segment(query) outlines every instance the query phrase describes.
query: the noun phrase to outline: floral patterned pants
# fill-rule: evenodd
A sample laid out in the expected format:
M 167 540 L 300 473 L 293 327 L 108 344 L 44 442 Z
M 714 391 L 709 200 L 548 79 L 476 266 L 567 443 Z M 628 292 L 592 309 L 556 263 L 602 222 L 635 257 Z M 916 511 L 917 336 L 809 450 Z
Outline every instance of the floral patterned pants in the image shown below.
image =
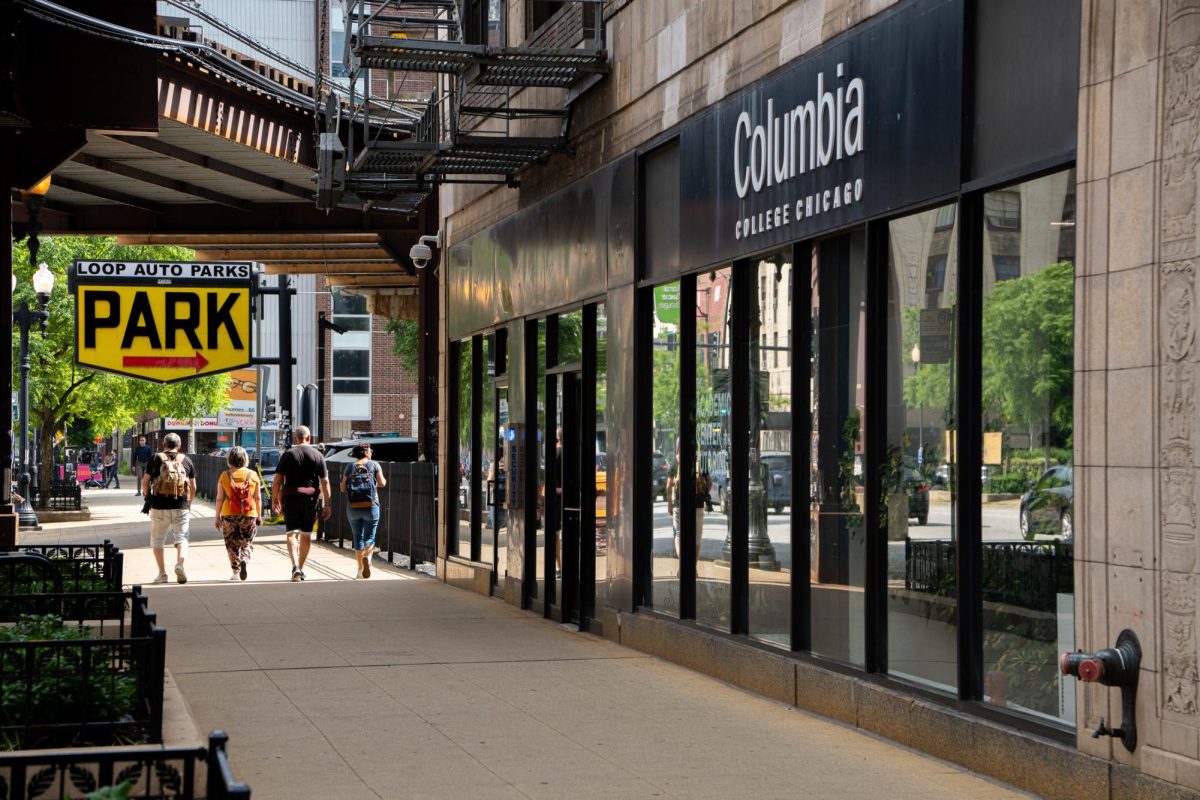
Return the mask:
M 249 560 L 252 552 L 252 542 L 256 532 L 255 517 L 223 515 L 221 519 L 222 530 L 225 544 L 232 567 L 236 569 L 243 560 Z

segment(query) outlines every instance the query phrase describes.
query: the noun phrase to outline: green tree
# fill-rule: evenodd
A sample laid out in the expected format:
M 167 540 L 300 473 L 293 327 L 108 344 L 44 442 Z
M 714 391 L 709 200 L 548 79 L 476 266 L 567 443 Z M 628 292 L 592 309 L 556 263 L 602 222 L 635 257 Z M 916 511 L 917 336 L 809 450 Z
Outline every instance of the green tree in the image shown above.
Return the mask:
M 74 362 L 76 316 L 74 299 L 67 286 L 67 272 L 75 259 L 180 261 L 195 258 L 191 250 L 177 247 L 120 247 L 112 237 L 49 237 L 42 239 L 39 257 L 55 275 L 55 287 L 47 309 L 50 315 L 44 335 L 35 329 L 30 334 L 29 412 L 31 432 L 40 431 L 41 470 L 40 477 L 42 496 L 46 496 L 52 474 L 54 436 L 77 420 L 86 420 L 95 430 L 108 432 L 128 428 L 143 411 L 153 410 L 164 416 L 186 418 L 214 413 L 227 405 L 227 375 L 212 375 L 165 386 L 76 366 Z M 23 300 L 32 308 L 39 306 L 30 281 L 34 268 L 30 265 L 25 242 L 14 245 L 13 260 L 17 286 L 14 308 Z M 19 338 L 13 336 L 13 386 L 19 385 Z
M 1071 262 L 1060 262 L 1019 278 L 998 283 L 985 301 L 983 311 L 983 397 L 985 404 L 998 410 L 1007 424 L 1026 426 L 1031 431 L 1041 426 L 1046 434 L 1043 441 L 1048 449 L 1053 438 L 1067 448 L 1071 445 L 1073 421 L 1073 318 L 1074 272 Z
M 418 374 L 420 335 L 418 322 L 410 320 L 389 319 L 386 329 L 394 335 L 392 352 L 398 359 L 401 370 L 414 379 Z

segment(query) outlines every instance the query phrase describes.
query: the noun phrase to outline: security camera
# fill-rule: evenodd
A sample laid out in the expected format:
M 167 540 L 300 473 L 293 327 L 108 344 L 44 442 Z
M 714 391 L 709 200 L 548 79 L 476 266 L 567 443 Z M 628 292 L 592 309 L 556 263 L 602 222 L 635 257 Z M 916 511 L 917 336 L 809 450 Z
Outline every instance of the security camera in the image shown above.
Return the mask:
M 427 245 L 419 243 L 412 246 L 409 254 L 415 268 L 418 269 L 424 269 L 433 258 L 432 249 Z
M 418 242 L 411 247 L 409 255 L 414 267 L 419 270 L 425 268 L 433 259 L 433 253 L 430 244 L 440 248 L 442 247 L 442 238 L 440 230 L 436 235 L 428 236 L 421 236 Z

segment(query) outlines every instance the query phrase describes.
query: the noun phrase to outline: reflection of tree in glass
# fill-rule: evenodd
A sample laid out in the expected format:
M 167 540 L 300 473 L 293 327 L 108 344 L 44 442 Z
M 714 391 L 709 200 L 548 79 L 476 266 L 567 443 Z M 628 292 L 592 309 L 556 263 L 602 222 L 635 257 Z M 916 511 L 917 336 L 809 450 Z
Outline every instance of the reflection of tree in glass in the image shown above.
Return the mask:
M 1073 307 L 1074 273 L 1070 261 L 1050 265 L 1035 273 L 997 284 L 985 301 L 983 312 L 983 398 L 986 405 L 997 409 L 1005 424 L 1024 425 L 1033 433 L 1039 425 L 1042 429 L 1044 446 L 1071 447 L 1073 407 Z

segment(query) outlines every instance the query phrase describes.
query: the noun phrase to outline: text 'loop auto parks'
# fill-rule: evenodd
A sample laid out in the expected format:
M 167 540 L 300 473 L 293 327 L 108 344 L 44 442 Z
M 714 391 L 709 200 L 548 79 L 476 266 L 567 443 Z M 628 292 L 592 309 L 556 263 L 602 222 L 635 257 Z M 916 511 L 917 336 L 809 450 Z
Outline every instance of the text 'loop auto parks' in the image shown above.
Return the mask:
M 244 367 L 252 363 L 251 302 L 256 280 L 254 265 L 246 262 L 121 262 L 76 260 L 71 275 L 71 286 L 76 298 L 76 364 L 155 382 L 168 383 Z

